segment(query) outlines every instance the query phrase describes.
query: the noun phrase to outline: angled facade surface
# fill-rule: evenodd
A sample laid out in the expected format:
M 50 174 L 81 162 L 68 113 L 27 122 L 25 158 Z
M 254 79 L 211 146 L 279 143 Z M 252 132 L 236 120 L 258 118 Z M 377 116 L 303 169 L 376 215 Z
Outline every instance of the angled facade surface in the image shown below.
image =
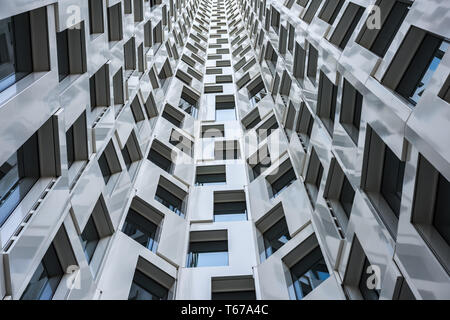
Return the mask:
M 31 299 L 293 299 L 450 299 L 450 52 L 450 3 L 437 0 L 286 0 L 33 0 L 0 2 L 0 300 Z

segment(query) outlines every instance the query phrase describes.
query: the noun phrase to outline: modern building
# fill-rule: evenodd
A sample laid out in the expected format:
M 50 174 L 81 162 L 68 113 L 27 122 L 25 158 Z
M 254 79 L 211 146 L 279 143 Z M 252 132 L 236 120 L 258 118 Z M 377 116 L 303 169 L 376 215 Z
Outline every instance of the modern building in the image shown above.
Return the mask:
M 144 0 L 32 0 L 0 2 L 0 299 L 376 299 L 450 299 L 450 50 L 450 2 L 437 0 Z

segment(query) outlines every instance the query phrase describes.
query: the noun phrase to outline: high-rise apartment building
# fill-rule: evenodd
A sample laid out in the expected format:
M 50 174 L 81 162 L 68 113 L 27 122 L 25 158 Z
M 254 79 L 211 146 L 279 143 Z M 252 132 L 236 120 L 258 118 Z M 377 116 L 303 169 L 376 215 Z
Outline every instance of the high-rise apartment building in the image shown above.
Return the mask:
M 0 1 L 0 299 L 435 299 L 450 299 L 450 32 L 450 2 L 433 0 L 65 0 Z

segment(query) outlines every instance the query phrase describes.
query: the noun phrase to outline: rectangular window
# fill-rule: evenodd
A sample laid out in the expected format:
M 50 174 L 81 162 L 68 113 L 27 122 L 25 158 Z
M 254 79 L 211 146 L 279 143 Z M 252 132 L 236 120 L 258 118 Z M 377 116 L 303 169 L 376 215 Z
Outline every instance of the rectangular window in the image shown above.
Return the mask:
M 362 94 L 358 91 L 344 78 L 342 98 L 341 107 L 340 118 L 340 122 L 352 140 L 357 146 L 358 143 L 359 131 L 360 127 L 361 117 L 363 98 Z
M 390 148 L 386 147 L 385 151 L 382 180 L 380 192 L 397 218 L 399 217 L 401 201 L 403 182 L 404 173 L 405 169 L 405 162 L 399 160 Z
M 256 300 L 255 286 L 253 277 L 245 276 L 234 276 L 232 277 L 217 277 L 211 278 L 211 287 L 212 291 L 211 296 L 211 300 Z
M 247 220 L 247 210 L 245 197 L 245 193 L 242 191 L 215 191 L 214 194 L 214 221 L 218 222 L 225 221 L 243 221 Z
M 57 32 L 56 35 L 58 66 L 59 80 L 60 82 L 69 75 L 70 72 L 69 67 L 69 54 L 68 35 L 68 31 L 67 29 L 60 32 Z
M 319 246 L 318 246 L 309 253 L 297 263 L 290 268 L 294 289 L 297 300 L 301 300 L 308 294 L 311 292 L 330 276 L 326 264 Z
M 267 230 L 263 234 L 264 243 L 265 251 L 264 249 L 266 259 L 268 258 L 279 249 L 286 243 L 291 239 L 284 215 Z
M 147 159 L 149 160 L 165 171 L 169 173 L 172 173 L 174 169 L 174 165 L 171 159 L 171 153 L 172 151 L 166 146 L 162 143 L 157 140 L 154 140 Z
M 234 140 L 229 140 L 231 141 L 219 141 L 215 142 L 215 146 L 214 150 L 215 160 L 222 160 L 239 159 L 240 157 L 239 145 L 238 141 Z
M 65 274 L 68 267 L 71 266 L 75 266 L 78 264 L 73 252 L 65 227 L 61 225 L 30 279 L 27 286 L 19 300 L 52 300 L 58 290 L 59 285 Z M 67 286 L 63 285 L 58 295 L 57 299 L 61 299 L 67 295 Z
M 2 226 L 38 180 L 40 177 L 40 164 L 39 151 L 38 134 L 36 133 L 28 139 L 7 161 L 0 166 L 0 226 Z
M 197 103 L 198 102 L 193 99 L 187 94 L 183 92 L 180 98 L 179 105 L 177 106 L 185 112 L 189 114 L 195 119 L 197 119 L 198 115 L 198 107 Z
M 186 192 L 181 189 L 168 180 L 161 176 L 155 194 L 154 199 L 178 215 L 184 217 L 184 200 L 186 197 Z
M 33 275 L 30 281 L 21 297 L 21 300 L 51 300 L 54 295 L 65 272 L 62 267 L 53 243 L 51 243 L 45 254 Z
M 367 126 L 366 132 L 366 138 L 362 171 L 362 187 L 376 209 L 378 214 L 393 238 L 395 238 L 397 233 L 398 219 L 400 213 L 404 173 L 405 169 L 405 162 L 399 159 L 392 149 L 388 147 L 377 133 L 369 126 Z
M 268 168 L 271 166 L 271 160 L 270 155 L 267 144 L 262 147 L 254 154 L 248 159 L 248 163 L 251 168 L 252 172 L 252 180 L 256 179 L 259 176 Z
M 348 180 L 346 176 L 344 176 L 344 180 L 342 185 L 341 192 L 339 197 L 339 201 L 347 217 L 348 218 L 349 218 L 352 208 L 355 195 L 355 192 L 353 188 Z
M 387 51 L 405 18 L 410 8 L 410 4 L 401 1 L 383 0 L 379 0 L 374 4 L 380 8 L 380 19 L 382 23 L 381 29 L 379 28 L 371 28 L 367 27 L 372 23 L 368 20 L 367 20 L 358 36 L 357 41 L 358 43 L 380 57 L 384 57 Z
M 221 185 L 226 184 L 226 169 L 225 165 L 220 165 L 216 166 L 201 166 L 197 167 L 196 172 L 196 179 L 195 184 L 196 186 L 215 185 Z
M 364 12 L 364 8 L 351 2 L 350 2 L 344 12 L 333 33 L 329 41 L 334 44 L 343 50 L 346 46 L 354 31 L 361 17 Z
M 72 125 L 67 131 L 66 134 L 66 139 L 67 155 L 68 163 L 68 167 L 69 169 L 75 160 L 74 140 L 74 129 Z
M 273 114 L 269 119 L 265 121 L 256 129 L 258 141 L 259 144 L 261 142 L 270 136 L 273 132 L 279 128 L 279 126 L 275 116 Z
M 23 13 L 0 21 L 0 93 L 17 82 L 33 71 L 32 50 L 31 40 L 30 21 L 29 13 Z
M 313 147 L 311 153 L 309 163 L 305 179 L 305 184 L 308 196 L 309 196 L 313 209 L 317 200 L 319 189 L 320 191 L 320 185 L 322 180 L 323 172 L 323 167 Z
M 129 293 L 128 300 L 167 300 L 169 290 L 139 270 L 135 270 L 132 284 Z
M 293 168 L 292 167 L 289 169 L 278 178 L 274 181 L 271 184 L 272 191 L 273 195 L 272 197 L 274 197 L 278 196 L 281 192 L 282 191 L 289 186 L 296 180 L 296 176 Z
M 201 267 L 224 266 L 228 266 L 228 249 L 227 230 L 221 230 L 219 231 L 205 231 L 191 232 L 191 237 L 189 247 L 187 263 L 187 268 Z M 209 237 L 215 240 L 208 240 Z M 207 239 L 205 241 L 201 238 Z
M 319 88 L 318 92 L 317 107 L 317 114 L 320 118 L 325 127 L 330 135 L 333 136 L 335 115 L 336 111 L 337 95 L 338 88 L 328 78 L 322 71 L 320 71 Z
M 103 1 L 104 0 L 89 0 L 89 16 L 90 34 L 95 34 L 102 33 L 104 32 Z
M 167 103 L 162 114 L 162 117 L 174 125 L 180 128 L 184 119 L 184 115 L 180 112 L 176 110 L 171 106 L 168 104 Z
M 89 264 L 90 263 L 93 257 L 98 244 L 100 239 L 100 237 L 92 215 L 91 215 L 83 231 L 80 236 L 81 244 L 87 260 Z
M 306 23 L 310 24 L 312 21 L 316 13 L 322 2 L 322 0 L 311 0 L 310 3 L 310 4 L 306 10 L 306 11 L 302 18 Z
M 344 1 L 342 0 L 326 0 L 326 1 L 319 14 L 319 18 L 331 25 L 333 25 L 334 22 L 338 14 L 344 3 Z
M 122 17 L 122 10 L 121 3 L 119 3 L 115 5 L 107 8 L 108 18 L 108 37 L 109 41 L 118 41 L 122 40 L 123 36 Z
M 105 153 L 104 153 L 99 157 L 98 162 L 99 166 L 102 173 L 103 178 L 106 184 L 108 183 L 112 174 L 111 170 L 106 157 Z
M 440 63 L 449 46 L 449 42 L 444 41 L 437 37 L 427 33 L 420 46 L 409 65 L 397 87 L 395 90 L 401 95 L 415 105 L 417 103 L 430 82 L 433 75 Z
M 158 225 L 143 215 L 134 210 L 130 208 L 127 215 L 125 222 L 123 226 L 122 231 L 131 238 L 151 251 L 156 252 L 158 242 L 157 241 L 157 237 Z M 163 218 L 158 215 L 159 219 Z
M 201 127 L 202 133 L 202 138 L 213 138 L 224 137 L 225 135 L 224 125 L 204 125 Z
M 312 129 L 314 122 L 314 120 L 308 108 L 304 102 L 301 102 L 297 117 L 297 121 L 295 129 L 304 150 L 306 152 L 310 140 Z
M 307 69 L 307 76 L 313 84 L 315 87 L 316 83 L 316 80 L 318 60 L 318 52 L 310 43 L 309 46 L 308 58 Z

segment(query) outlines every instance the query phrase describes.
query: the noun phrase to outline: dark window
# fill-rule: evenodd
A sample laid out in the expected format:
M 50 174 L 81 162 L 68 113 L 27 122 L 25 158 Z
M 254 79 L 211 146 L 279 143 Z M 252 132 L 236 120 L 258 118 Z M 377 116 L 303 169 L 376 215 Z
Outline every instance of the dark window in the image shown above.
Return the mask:
M 433 224 L 436 229 L 446 242 L 450 245 L 450 216 L 449 212 L 450 204 L 450 182 L 441 175 L 439 175 L 438 186 L 435 205 L 434 212 Z
M 165 171 L 169 173 L 172 173 L 173 169 L 173 164 L 171 160 L 167 158 L 157 151 L 152 147 L 149 153 L 148 158 L 148 159 Z
M 271 135 L 275 130 L 279 128 L 278 123 L 274 115 L 271 117 L 256 129 L 258 141 L 259 143 Z
M 31 189 L 38 180 L 40 176 L 39 157 L 39 150 L 37 133 L 36 133 L 26 141 L 17 152 L 12 155 L 0 168 L 0 226 L 3 225 L 8 218 Z
M 106 158 L 105 154 L 104 153 L 99 157 L 98 162 L 100 167 L 105 183 L 106 184 L 107 184 L 112 174 L 110 167 Z
M 149 277 L 139 270 L 135 270 L 132 285 L 129 294 L 128 300 L 167 300 L 168 296 L 168 289 L 163 286 Z
M 184 216 L 184 213 L 180 210 L 182 210 L 183 200 L 174 195 L 170 192 L 164 188 L 158 185 L 155 195 L 155 200 L 156 200 L 168 208 L 172 211 L 181 216 Z
M 184 111 L 189 114 L 194 118 L 197 119 L 198 115 L 198 108 L 197 104 L 193 99 L 187 98 L 187 97 L 182 95 L 182 96 L 180 99 L 178 107 Z
M 272 183 L 271 186 L 273 194 L 273 197 L 276 197 L 283 190 L 289 186 L 295 181 L 296 177 L 295 173 L 292 167 Z
M 256 106 L 267 94 L 266 90 L 264 86 L 264 84 L 261 80 L 260 84 L 251 91 L 249 92 L 250 98 L 249 96 L 250 101 L 249 101 L 252 108 Z
M 318 60 L 318 52 L 310 43 L 309 46 L 308 58 L 307 71 L 307 76 L 314 85 L 315 85 L 316 81 L 317 68 Z
M 329 41 L 337 46 L 341 49 L 345 48 L 355 29 L 361 17 L 364 12 L 364 8 L 351 2 L 350 2 L 343 14 L 332 35 Z
M 320 247 L 316 247 L 316 248 L 292 267 L 290 269 L 293 285 L 297 300 L 301 300 L 318 286 L 329 277 L 329 273 L 324 259 L 321 252 Z
M 221 241 L 214 241 L 192 242 L 190 243 L 188 256 L 187 267 L 193 267 L 216 266 L 228 266 L 228 243 L 226 239 Z
M 89 0 L 89 16 L 90 34 L 104 33 L 103 6 L 103 0 Z
M 126 144 L 123 149 L 121 151 L 123 157 L 127 170 L 130 168 L 133 161 L 132 160 L 129 152 L 128 147 Z
M 362 297 L 363 295 L 364 300 L 378 300 L 379 298 L 379 290 L 369 288 L 369 283 L 372 284 L 372 281 L 369 280 L 369 277 L 371 277 L 374 271 L 370 272 L 368 272 L 367 268 L 371 265 L 366 256 L 365 259 L 360 279 L 358 286 L 360 290 Z
M 380 192 L 397 218 L 399 217 L 401 201 L 402 190 L 403 184 L 403 179 L 405 167 L 405 162 L 399 160 L 393 152 L 386 146 L 385 152 L 383 173 Z
M 353 188 L 346 177 L 344 177 L 344 179 L 340 194 L 339 201 L 347 217 L 348 218 L 349 218 L 353 204 L 354 199 L 355 195 L 355 192 Z
M 328 23 L 331 25 L 333 24 L 338 14 L 344 3 L 344 1 L 342 0 L 327 0 L 319 14 L 319 18 Z
M 67 155 L 68 163 L 68 167 L 69 169 L 75 160 L 74 139 L 74 129 L 72 125 L 67 131 L 66 134 L 66 139 Z
M 225 172 L 221 173 L 201 174 L 196 174 L 196 180 L 195 184 L 198 186 L 209 185 L 217 185 L 226 184 L 226 176 Z
M 162 117 L 169 121 L 171 123 L 178 127 L 181 127 L 181 121 L 177 119 L 170 114 L 164 110 L 162 114 Z
M 51 300 L 53 297 L 64 274 L 63 269 L 59 260 L 53 243 L 51 243 L 44 256 L 37 268 L 25 290 L 21 297 L 21 300 Z
M 33 71 L 32 52 L 29 13 L 23 13 L 0 21 L 0 93 L 17 82 Z
M 123 36 L 122 23 L 122 12 L 121 3 L 120 3 L 108 8 L 107 14 L 108 16 L 108 35 L 109 41 L 118 41 L 122 40 Z
M 420 46 L 409 65 L 402 78 L 395 90 L 398 93 L 415 105 L 422 95 L 429 83 L 433 75 L 436 70 L 449 46 L 448 42 L 443 41 L 439 38 L 430 34 L 426 34 Z
M 220 292 L 212 292 L 212 295 L 211 300 L 256 300 L 256 294 L 254 290 L 249 290 L 247 291 L 240 291 Z
M 317 102 L 318 108 L 317 112 L 328 132 L 331 136 L 333 135 L 335 115 L 336 110 L 337 92 L 337 86 L 334 85 L 322 71 L 320 73 L 319 85 L 318 100 Z
M 310 24 L 313 19 L 318 9 L 322 2 L 322 0 L 311 0 L 309 5 L 302 19 L 303 20 L 307 23 Z
M 156 252 L 157 244 L 156 239 L 156 235 L 158 226 L 146 218 L 142 215 L 130 208 L 123 227 L 122 231 L 130 237 L 145 247 L 154 252 Z
M 373 28 L 375 29 L 370 29 L 365 25 L 359 36 L 359 41 L 357 42 L 379 56 L 383 58 L 392 42 L 406 16 L 411 5 L 401 1 L 395 1 L 384 22 L 381 29 Z M 387 10 L 386 6 L 390 7 L 392 0 L 383 0 L 377 1 L 376 5 L 380 7 L 382 18 L 384 15 L 383 10 Z M 370 24 L 369 20 L 367 23 Z
M 206 126 L 202 126 L 202 138 L 209 138 L 224 137 L 225 135 L 224 125 L 211 125 L 210 126 L 204 125 Z
M 68 33 L 67 28 L 66 30 L 59 32 L 56 33 L 57 47 L 58 69 L 59 77 L 59 81 L 61 81 L 68 76 L 70 72 L 69 67 L 69 56 L 68 37 Z
M 231 202 L 214 202 L 214 221 L 240 221 L 247 220 L 246 201 L 235 201 Z
M 284 216 L 282 218 L 266 231 L 265 231 L 263 235 L 265 251 L 266 259 L 270 256 L 283 246 L 286 243 L 291 239 L 287 225 Z
M 354 143 L 357 144 L 358 140 L 361 118 L 362 106 L 363 100 L 363 96 L 344 78 L 341 111 L 340 118 L 340 122 Z
M 234 140 L 229 140 L 231 141 L 221 141 L 220 143 L 216 143 L 214 153 L 215 151 L 215 160 L 220 160 L 239 159 L 240 155 L 238 141 Z
M 86 257 L 86 258 L 89 264 L 90 263 L 93 257 L 99 241 L 100 237 L 98 233 L 97 228 L 94 221 L 93 216 L 91 215 L 81 235 L 80 236 L 82 247 Z
M 270 157 L 267 153 L 266 155 L 263 159 L 259 160 L 259 162 L 252 167 L 253 177 L 253 179 L 255 179 L 263 172 L 269 167 L 271 166 L 271 162 Z

